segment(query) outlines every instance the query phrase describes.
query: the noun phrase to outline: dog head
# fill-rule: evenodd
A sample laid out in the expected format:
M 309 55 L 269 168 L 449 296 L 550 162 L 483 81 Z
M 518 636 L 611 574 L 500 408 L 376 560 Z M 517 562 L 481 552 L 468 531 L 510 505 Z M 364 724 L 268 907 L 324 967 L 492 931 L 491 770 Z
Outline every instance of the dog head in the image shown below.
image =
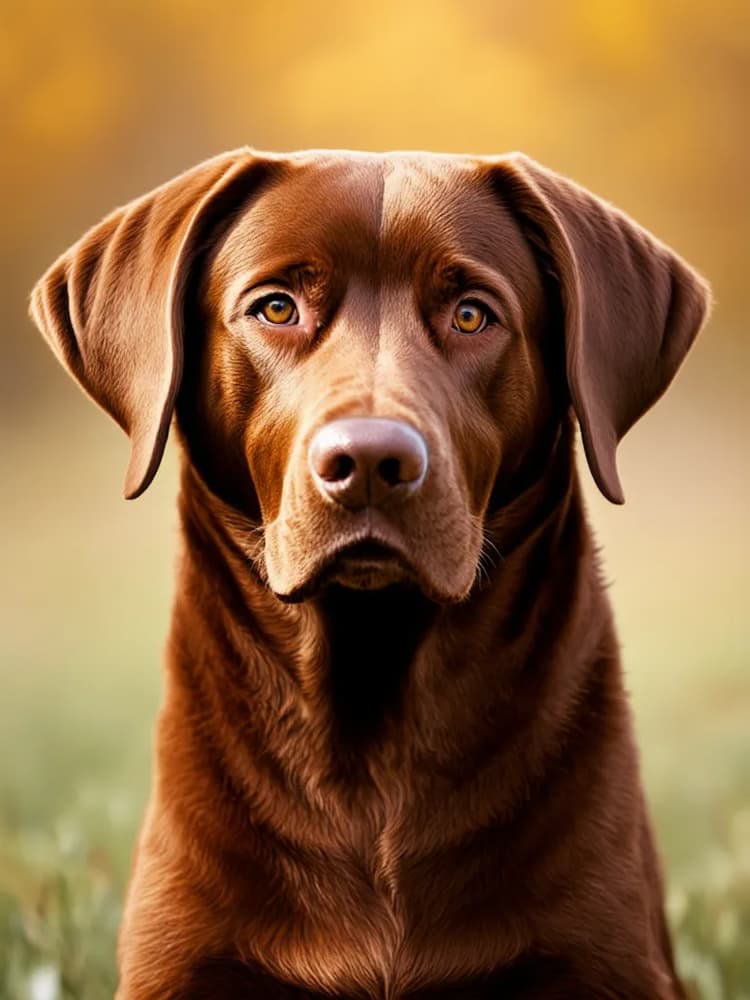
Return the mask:
M 175 408 L 187 455 L 208 487 L 263 530 L 263 570 L 272 589 L 286 599 L 301 599 L 327 581 L 371 589 L 408 579 L 437 601 L 458 601 L 468 595 L 477 573 L 487 512 L 507 498 L 550 445 L 571 404 L 579 422 L 589 467 L 601 491 L 613 502 L 623 502 L 614 455 L 620 438 L 666 389 L 704 320 L 709 299 L 705 284 L 680 258 L 619 212 L 576 185 L 519 154 L 499 158 L 318 152 L 281 156 L 239 151 L 207 162 L 107 217 L 60 258 L 33 290 L 31 313 L 58 355 L 87 392 L 118 421 L 132 441 L 125 495 L 138 497 L 156 473 Z

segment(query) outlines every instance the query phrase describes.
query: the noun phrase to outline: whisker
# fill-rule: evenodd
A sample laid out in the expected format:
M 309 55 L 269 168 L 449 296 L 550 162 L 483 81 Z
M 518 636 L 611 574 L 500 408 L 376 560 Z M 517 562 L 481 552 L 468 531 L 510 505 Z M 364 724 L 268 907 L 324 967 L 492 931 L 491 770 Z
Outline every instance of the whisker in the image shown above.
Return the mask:
M 500 562 L 505 562 L 505 558 L 496 544 L 483 532 L 483 545 L 487 547 L 497 559 Z

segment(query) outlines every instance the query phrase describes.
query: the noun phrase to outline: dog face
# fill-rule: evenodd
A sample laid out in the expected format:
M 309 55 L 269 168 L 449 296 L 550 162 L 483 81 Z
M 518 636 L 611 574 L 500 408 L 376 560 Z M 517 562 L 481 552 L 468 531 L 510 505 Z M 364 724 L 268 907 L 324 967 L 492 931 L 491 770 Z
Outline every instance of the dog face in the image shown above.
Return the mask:
M 287 598 L 306 594 L 327 578 L 354 587 L 379 587 L 408 577 L 438 601 L 456 600 L 468 593 L 478 568 L 485 511 L 498 475 L 511 478 L 550 412 L 541 354 L 545 323 L 545 295 L 532 252 L 513 218 L 472 164 L 432 158 L 353 159 L 320 156 L 288 166 L 261 189 L 212 250 L 198 297 L 199 327 L 206 335 L 182 414 L 188 442 L 204 427 L 205 445 L 196 450 L 196 463 L 211 466 L 210 454 L 222 454 L 221 468 L 212 467 L 216 483 L 234 462 L 235 503 L 256 501 L 265 539 L 264 560 L 270 587 Z
M 615 210 L 524 157 L 485 159 L 409 154 L 373 155 L 318 152 L 282 157 L 237 153 L 211 161 L 111 216 L 60 259 L 35 289 L 32 307 L 36 320 L 79 381 L 125 428 L 134 442 L 126 492 L 141 493 L 156 471 L 175 403 L 187 453 L 210 488 L 262 527 L 263 549 L 257 555 L 271 588 L 284 599 L 301 599 L 329 581 L 366 589 L 410 579 L 435 601 L 457 601 L 469 594 L 480 562 L 486 513 L 513 489 L 573 403 L 593 474 L 606 496 L 622 501 L 613 454 L 620 437 L 666 388 L 703 320 L 708 296 L 699 279 L 680 259 Z

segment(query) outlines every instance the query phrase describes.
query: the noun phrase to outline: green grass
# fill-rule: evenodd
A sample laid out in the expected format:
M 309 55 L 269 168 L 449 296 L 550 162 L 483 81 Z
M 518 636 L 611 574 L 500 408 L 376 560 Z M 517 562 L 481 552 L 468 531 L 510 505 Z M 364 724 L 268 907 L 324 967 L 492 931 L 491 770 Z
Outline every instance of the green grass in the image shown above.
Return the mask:
M 174 528 L 175 459 L 171 458 L 153 490 L 135 505 L 118 501 L 126 448 L 116 432 L 83 401 L 66 398 L 66 419 L 39 413 L 5 443 L 15 475 L 3 483 L 2 511 L 7 532 L 0 641 L 0 997 L 13 1000 L 110 1000 L 115 985 L 114 945 L 133 844 L 148 789 L 152 732 L 161 689 L 160 658 L 168 619 Z M 696 997 L 713 1000 L 750 1000 L 750 678 L 745 610 L 748 556 L 742 547 L 744 508 L 737 491 L 722 492 L 718 509 L 700 506 L 711 493 L 707 486 L 678 511 L 653 499 L 681 493 L 674 479 L 686 458 L 663 461 L 664 447 L 658 462 L 625 453 L 624 469 L 630 504 L 617 512 L 591 497 L 592 515 L 605 550 L 641 744 L 645 777 L 668 877 L 669 906 L 680 966 Z M 44 438 L 44 460 L 27 442 Z

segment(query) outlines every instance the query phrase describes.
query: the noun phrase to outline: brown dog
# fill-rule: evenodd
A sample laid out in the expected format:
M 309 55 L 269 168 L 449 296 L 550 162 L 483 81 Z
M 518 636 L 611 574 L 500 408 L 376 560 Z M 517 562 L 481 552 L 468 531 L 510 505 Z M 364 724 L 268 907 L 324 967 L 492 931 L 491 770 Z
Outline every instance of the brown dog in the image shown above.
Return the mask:
M 174 412 L 184 451 L 180 505 L 183 545 L 169 645 L 166 701 L 159 721 L 156 779 L 140 840 L 121 935 L 119 1000 L 333 997 L 651 999 L 682 997 L 663 914 L 660 874 L 643 797 L 614 629 L 573 462 L 574 413 L 594 479 L 610 501 L 623 502 L 615 462 L 616 442 L 666 389 L 705 318 L 707 287 L 683 261 L 615 209 L 520 154 L 498 158 L 318 152 L 279 156 L 242 150 L 209 161 L 106 218 L 57 262 L 33 290 L 33 316 L 63 363 L 132 438 L 125 495 L 138 497 L 156 473 Z

